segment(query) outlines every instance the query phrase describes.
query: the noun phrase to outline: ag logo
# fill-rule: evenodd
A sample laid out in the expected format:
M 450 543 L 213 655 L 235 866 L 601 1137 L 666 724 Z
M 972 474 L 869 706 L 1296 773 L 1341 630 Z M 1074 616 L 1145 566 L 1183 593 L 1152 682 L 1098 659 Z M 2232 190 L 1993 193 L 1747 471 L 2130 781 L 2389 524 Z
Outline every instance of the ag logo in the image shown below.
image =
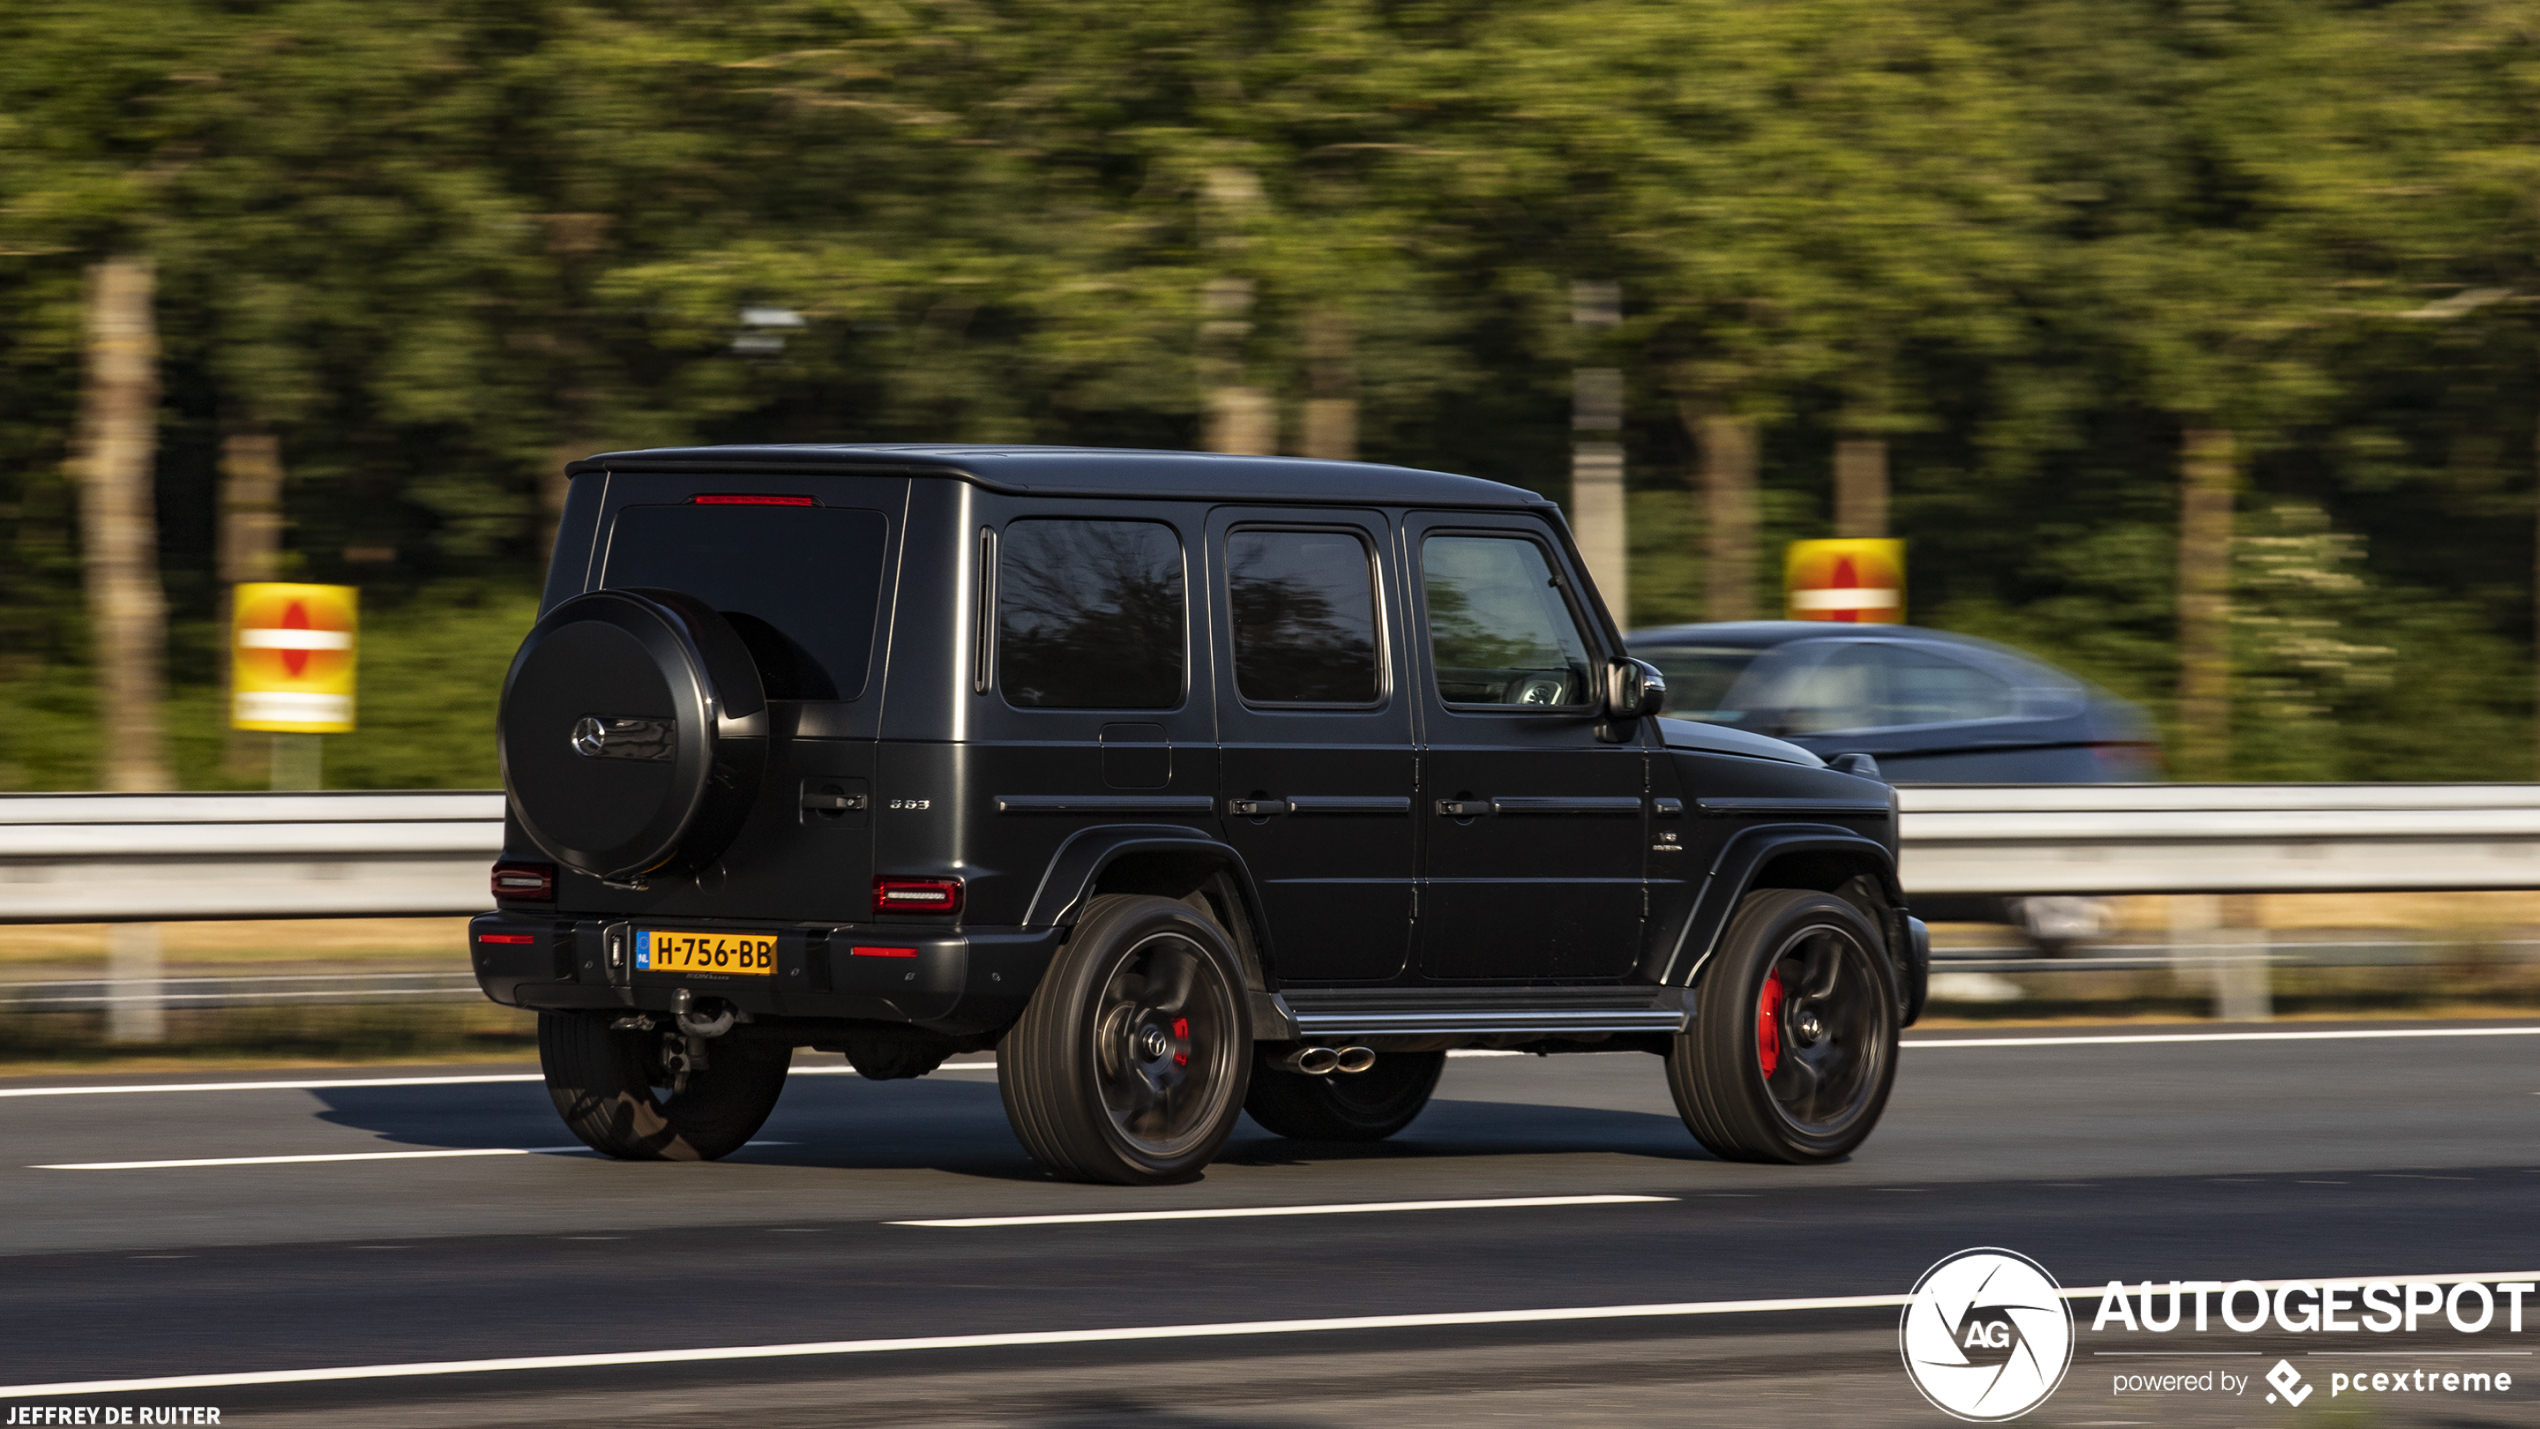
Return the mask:
M 2074 1346 L 2073 1318 L 2056 1281 L 2037 1263 L 2010 1251 L 1982 1247 L 1959 1252 L 1930 1268 L 1916 1285 L 1900 1325 L 1900 1349 L 1910 1378 L 1929 1402 L 1954 1417 L 1979 1423 L 2007 1420 L 2029 1412 L 2053 1394 L 2069 1368 Z

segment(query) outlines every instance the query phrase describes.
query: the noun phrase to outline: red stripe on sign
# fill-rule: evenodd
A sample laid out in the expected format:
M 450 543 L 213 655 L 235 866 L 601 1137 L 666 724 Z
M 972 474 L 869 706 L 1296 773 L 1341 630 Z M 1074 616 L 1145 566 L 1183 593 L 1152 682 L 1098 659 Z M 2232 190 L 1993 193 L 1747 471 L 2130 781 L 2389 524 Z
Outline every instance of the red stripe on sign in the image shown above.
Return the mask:
M 480 934 L 478 940 L 484 943 L 514 945 L 529 945 L 535 942 L 535 935 L 521 934 Z
M 850 955 L 862 957 L 913 958 L 919 956 L 916 948 L 898 947 L 853 946 Z

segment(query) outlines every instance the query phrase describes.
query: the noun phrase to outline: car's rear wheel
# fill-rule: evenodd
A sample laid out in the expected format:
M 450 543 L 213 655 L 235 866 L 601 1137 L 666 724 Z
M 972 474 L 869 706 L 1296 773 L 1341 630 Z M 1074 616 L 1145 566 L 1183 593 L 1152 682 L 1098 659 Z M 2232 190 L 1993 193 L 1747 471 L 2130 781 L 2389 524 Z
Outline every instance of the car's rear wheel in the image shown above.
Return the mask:
M 1834 1160 L 1849 1153 L 1873 1131 L 1889 1094 L 1896 1066 L 1899 1019 L 1894 977 L 1877 930 L 1852 904 L 1830 895 L 1804 890 L 1762 890 L 1743 900 L 1700 987 L 1695 1028 L 1674 1041 L 1667 1057 L 1668 1083 L 1687 1126 L 1706 1148 L 1728 1160 L 1796 1163 Z
M 1159 1184 L 1193 1177 L 1222 1148 L 1242 1108 L 1252 1051 L 1247 998 L 1232 941 L 1216 921 L 1183 902 L 1151 896 L 1107 895 L 1092 901 L 999 1050 L 999 1084 L 1010 1122 L 1029 1153 L 1052 1173 L 1066 1179 L 1127 1184 Z
M 612 1157 L 637 1160 L 716 1160 L 740 1148 L 761 1128 L 782 1093 L 792 1049 L 730 1037 L 713 1039 L 706 1048 L 704 1067 L 681 1071 L 673 1061 L 686 1039 L 673 1031 L 614 1030 L 609 1014 L 546 1012 L 539 1015 L 540 1058 L 549 1092 L 565 1124 L 585 1145 Z
M 1444 1051 L 1379 1053 L 1373 1065 L 1363 1072 L 1313 1075 L 1279 1069 L 1265 1062 L 1256 1066 L 1244 1107 L 1262 1127 L 1280 1136 L 1303 1141 L 1370 1142 L 1386 1139 L 1407 1127 L 1424 1109 L 1439 1080 L 1446 1057 Z

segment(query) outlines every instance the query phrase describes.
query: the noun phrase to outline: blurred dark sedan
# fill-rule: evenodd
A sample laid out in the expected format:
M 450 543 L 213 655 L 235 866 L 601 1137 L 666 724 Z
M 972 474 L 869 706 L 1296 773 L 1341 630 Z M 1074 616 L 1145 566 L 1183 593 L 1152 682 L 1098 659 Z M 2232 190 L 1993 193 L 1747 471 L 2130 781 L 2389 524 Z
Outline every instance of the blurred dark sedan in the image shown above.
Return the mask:
M 1626 638 L 1631 653 L 1661 668 L 1668 682 L 1666 714 L 1776 736 L 1823 756 L 1858 752 L 1873 755 L 1891 783 L 2091 783 L 2154 780 L 2163 776 L 2155 726 L 2139 708 L 2043 663 L 1992 642 L 1915 627 L 1774 621 L 1680 625 L 1634 632 Z

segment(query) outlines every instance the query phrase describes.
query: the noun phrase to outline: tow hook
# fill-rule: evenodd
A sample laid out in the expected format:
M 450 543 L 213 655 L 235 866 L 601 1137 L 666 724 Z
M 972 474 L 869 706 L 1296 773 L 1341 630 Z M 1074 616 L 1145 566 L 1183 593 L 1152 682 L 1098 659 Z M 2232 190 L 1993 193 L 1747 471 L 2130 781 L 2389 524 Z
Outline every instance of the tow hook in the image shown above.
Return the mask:
M 688 989 L 680 988 L 674 994 L 675 1020 L 680 1030 L 694 1039 L 708 1039 L 721 1036 L 730 1030 L 737 1018 L 737 1010 L 726 1003 L 710 1015 L 703 1012 Z

